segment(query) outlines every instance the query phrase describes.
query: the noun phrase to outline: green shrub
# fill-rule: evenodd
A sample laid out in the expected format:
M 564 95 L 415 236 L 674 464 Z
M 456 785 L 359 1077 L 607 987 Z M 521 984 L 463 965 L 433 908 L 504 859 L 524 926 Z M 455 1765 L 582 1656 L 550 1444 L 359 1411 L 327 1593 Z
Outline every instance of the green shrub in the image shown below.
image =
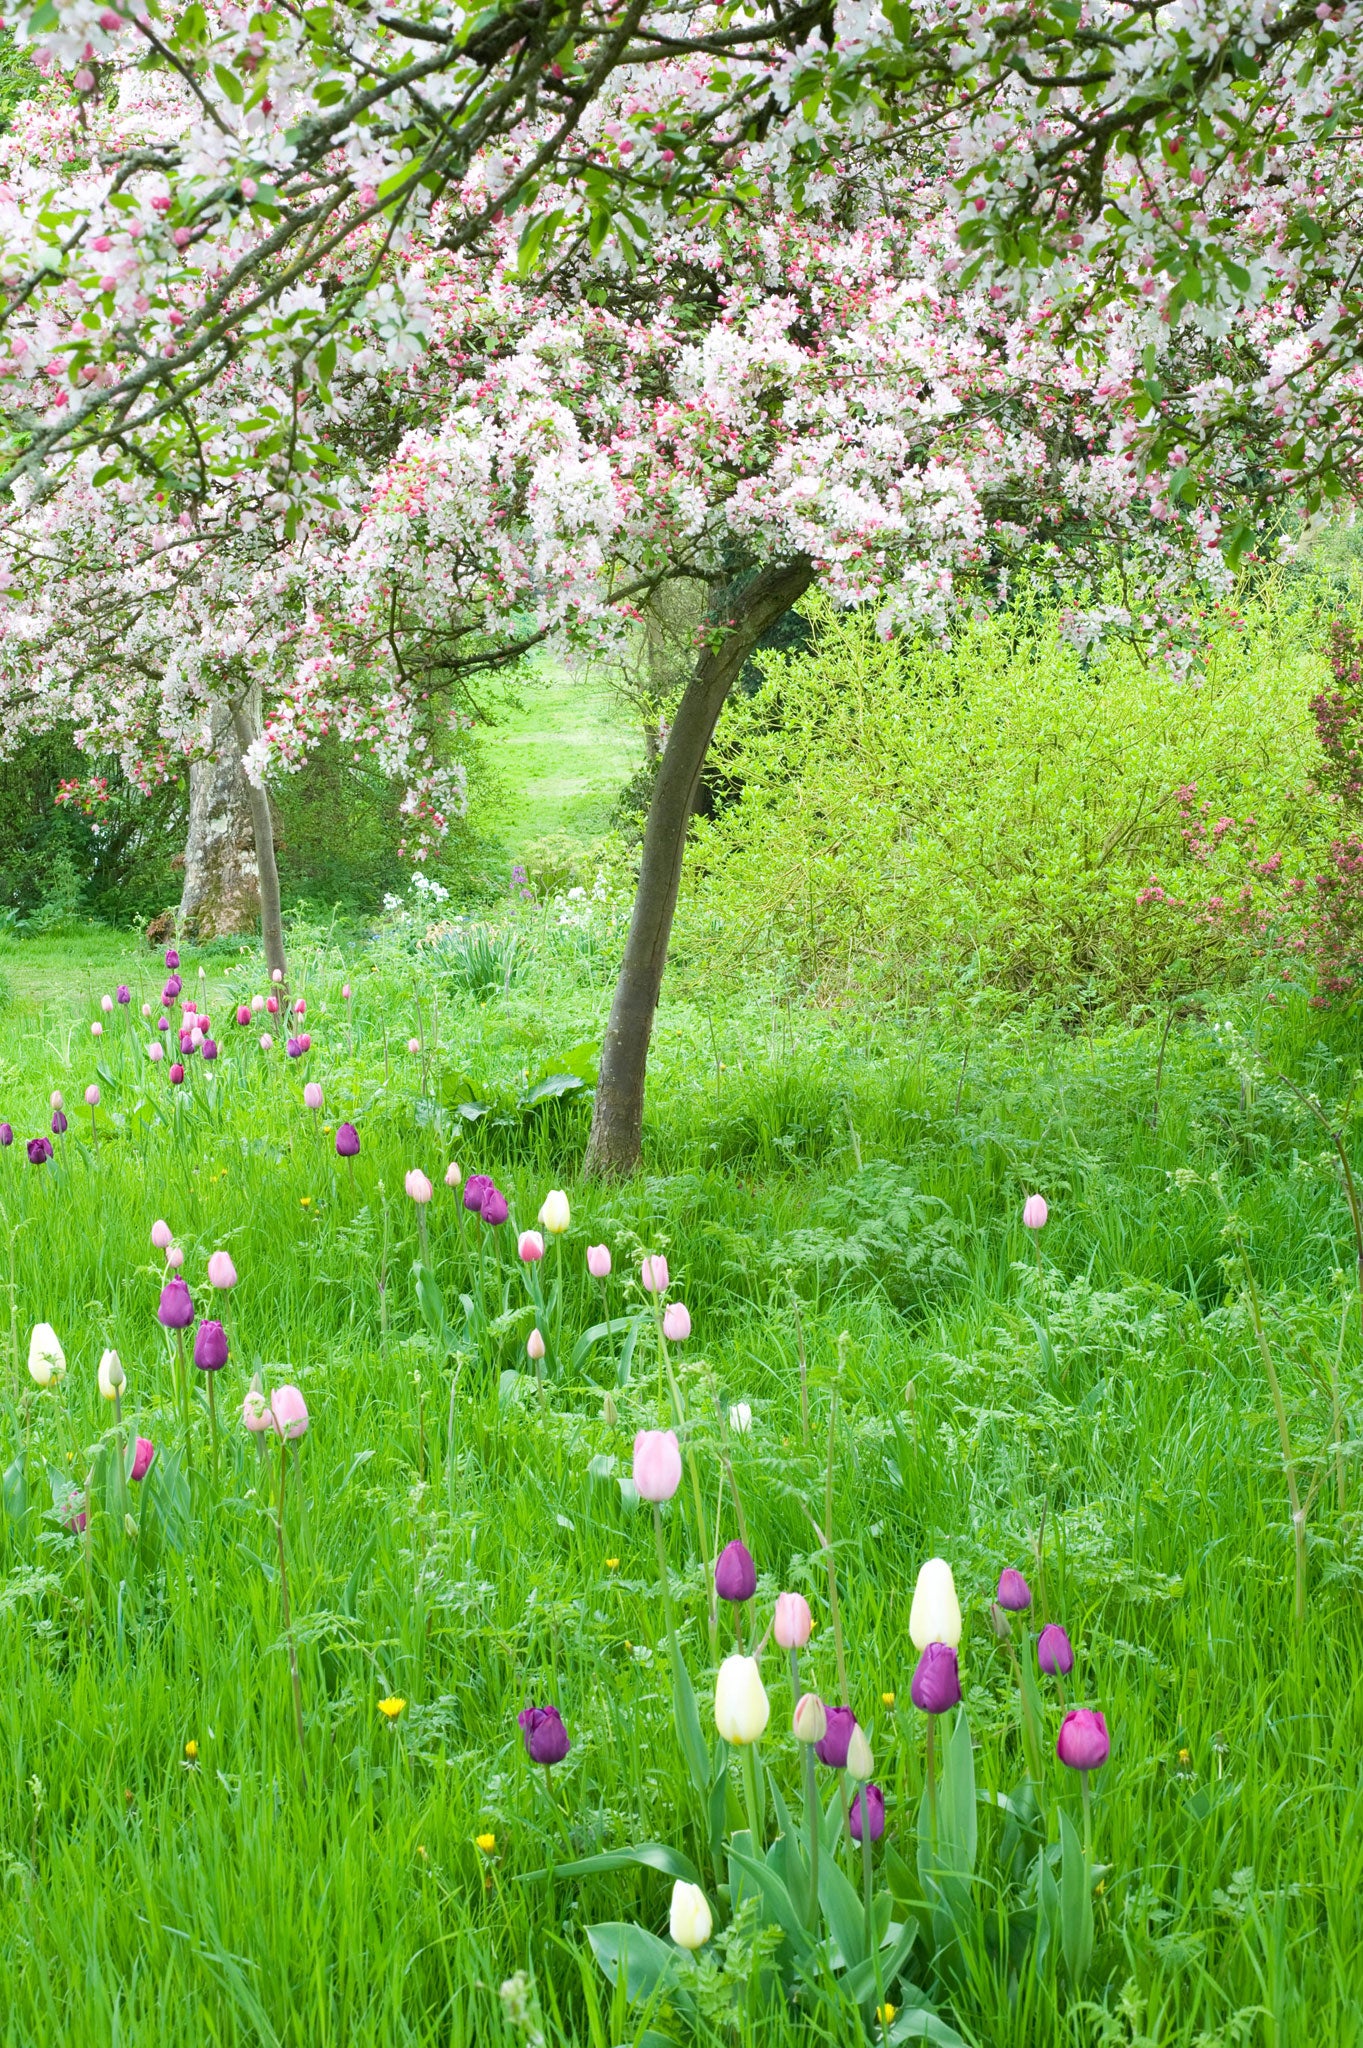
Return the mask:
M 1183 851 L 1179 790 L 1195 782 L 1202 799 L 1257 818 L 1264 843 L 1303 863 L 1327 834 L 1327 804 L 1312 785 L 1320 754 L 1308 701 L 1328 674 L 1307 610 L 1269 589 L 1248 614 L 1210 618 L 1203 667 L 1186 681 L 1125 645 L 1086 657 L 1064 638 L 1059 608 L 1033 602 L 963 627 L 952 646 L 879 639 L 870 618 L 817 608 L 812 652 L 764 658 L 768 680 L 756 696 L 731 700 L 716 739 L 716 814 L 697 826 L 682 944 L 708 926 L 711 964 L 738 967 L 773 957 L 823 996 L 846 990 L 915 997 L 963 974 L 1009 994 L 1133 999 L 1237 976 L 1248 956 L 1242 935 L 1223 926 L 1195 928 L 1152 917 L 1136 900 L 1155 869 Z

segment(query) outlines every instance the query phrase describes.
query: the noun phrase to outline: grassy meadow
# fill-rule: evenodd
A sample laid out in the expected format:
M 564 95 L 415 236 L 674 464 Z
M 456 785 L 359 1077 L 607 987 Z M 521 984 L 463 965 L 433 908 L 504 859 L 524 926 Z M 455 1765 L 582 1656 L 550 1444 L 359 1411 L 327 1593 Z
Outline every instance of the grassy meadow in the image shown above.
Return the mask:
M 1359 1047 L 1348 1021 L 1247 993 L 1173 1031 L 1160 1070 L 1160 1022 L 1074 1032 L 1034 1014 L 975 1032 L 925 1010 L 858 1020 L 768 1003 L 671 999 L 660 1014 L 643 1175 L 618 1188 L 579 1184 L 583 1093 L 524 1099 L 600 1034 L 611 934 L 527 908 L 509 988 L 472 987 L 465 952 L 408 924 L 349 947 L 321 928 L 293 934 L 291 993 L 307 1000 L 311 1050 L 295 1061 L 230 1020 L 266 983 L 250 949 L 184 955 L 222 1053 L 175 1091 L 144 1055 L 160 957 L 113 933 L 0 946 L 0 1109 L 17 1141 L 0 1152 L 0 1857 L 0 2039 L 10 2048 L 160 2044 L 762 2043 L 963 2040 L 974 2048 L 1340 2048 L 1363 2041 L 1363 1618 L 1356 1437 L 1363 1378 L 1350 1211 L 1323 1133 L 1276 1072 L 1333 1105 L 1349 1096 Z M 787 1999 L 774 1984 L 776 1930 L 729 1892 L 678 1741 L 651 1522 L 622 1486 L 635 1431 L 672 1421 L 651 1326 L 571 1350 L 605 1312 L 584 1249 L 611 1246 L 610 1316 L 640 1308 L 639 1256 L 664 1251 L 694 1332 L 670 1354 L 721 1543 L 743 1522 L 759 1576 L 745 1629 L 760 1638 L 779 1589 L 804 1592 L 816 1617 L 802 1682 L 831 1701 L 841 1692 L 821 1523 L 831 1435 L 832 1546 L 850 1700 L 869 1736 L 888 1817 L 875 1857 L 898 1923 L 921 1923 L 899 1987 L 858 2002 L 826 1955 Z M 1007 1797 L 1025 1774 L 1016 1677 L 989 1606 L 1006 1565 L 1031 1581 L 1030 1627 L 1063 1622 L 1077 1651 L 1064 1703 L 1103 1709 L 1113 1747 L 1092 1781 L 1094 1954 L 1083 1975 L 1036 1951 Z M 950 1561 L 964 1617 L 959 1660 L 979 1798 L 977 1876 L 945 1942 L 915 1864 L 926 1720 L 911 1703 L 910 1596 L 928 1557 Z M 684 1995 L 606 1981 L 586 1929 L 626 1921 L 665 1935 L 671 1876 L 645 1864 L 562 1878 L 557 1867 L 641 1841 L 667 1845 L 700 1873 L 716 1922 Z M 186 1440 L 150 1230 L 169 1221 L 198 1313 L 209 1314 L 208 1255 L 234 1259 L 215 1461 L 199 1382 Z M 514 1244 L 552 1186 L 567 1190 L 573 1223 L 559 1245 L 564 1362 L 539 1388 L 524 1354 L 532 1316 Z M 296 1733 L 273 1501 L 279 1462 L 237 1420 L 253 1372 L 302 1390 L 312 1421 L 288 1457 L 287 1564 L 306 1748 Z M 663 1515 L 679 1635 L 709 1744 L 714 1666 L 688 1480 Z M 1293 1541 L 1275 1416 L 1235 1244 L 1246 1247 L 1308 1502 L 1306 1624 L 1293 1621 Z M 788 1671 L 768 1647 L 763 1829 L 803 1809 Z M 124 1364 L 123 1418 L 158 1454 L 123 1506 L 96 1366 L 106 1345 Z M 482 1250 L 443 1177 L 448 1160 L 495 1176 L 512 1214 Z M 1042 1686 L 1049 1840 L 1081 1815 L 1077 1776 L 1054 1761 L 1060 1690 Z M 550 1773 L 528 1763 L 515 1716 L 530 1700 L 560 1707 L 573 1747 Z M 416 1296 L 419 1216 L 403 1185 L 413 1167 L 432 1180 L 426 1259 L 448 1314 L 448 1342 Z M 39 1390 L 26 1369 L 30 1326 L 47 1321 L 65 1346 L 66 1380 Z M 861 1882 L 828 1770 L 825 1854 Z M 48 1129 L 55 1088 L 71 1121 L 48 1164 L 30 1166 L 24 1141 Z M 740 1831 L 749 1811 L 736 1754 L 718 1794 L 721 1829 Z M 1019 1220 L 1033 1190 L 1051 1205 L 1038 1245 Z M 333 1149 L 338 1119 L 360 1132 L 353 1174 Z M 120 979 L 135 1000 L 89 1029 Z M 474 1340 L 459 1297 L 479 1292 L 486 1310 Z

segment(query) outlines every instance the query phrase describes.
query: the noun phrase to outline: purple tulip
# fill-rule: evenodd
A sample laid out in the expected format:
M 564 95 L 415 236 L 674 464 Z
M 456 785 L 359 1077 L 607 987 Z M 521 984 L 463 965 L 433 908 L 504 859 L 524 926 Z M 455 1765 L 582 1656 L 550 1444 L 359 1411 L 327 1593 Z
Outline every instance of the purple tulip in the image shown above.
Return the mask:
M 488 1195 L 495 1192 L 495 1184 L 489 1176 L 482 1174 L 472 1174 L 466 1179 L 463 1198 L 464 1209 L 472 1213 L 481 1215 L 483 1204 Z
M 1072 1671 L 1075 1662 L 1072 1646 L 1065 1630 L 1059 1624 L 1048 1624 L 1040 1633 L 1037 1648 L 1038 1665 L 1042 1672 L 1054 1676 L 1063 1676 Z
M 961 1695 L 957 1654 L 955 1648 L 939 1643 L 929 1643 L 922 1652 L 912 1678 L 910 1690 L 912 1701 L 920 1710 L 933 1715 L 944 1713 L 961 1701 Z
M 335 1148 L 338 1155 L 351 1159 L 360 1152 L 360 1140 L 355 1126 L 348 1122 L 342 1122 L 337 1129 L 335 1139 Z
M 883 1837 L 885 1825 L 885 1802 L 882 1790 L 872 1782 L 859 1789 L 851 1804 L 849 1819 L 850 1832 L 853 1839 L 859 1842 L 863 1839 L 863 1810 L 869 1819 L 870 1840 L 875 1841 Z
M 165 952 L 164 963 L 168 970 L 174 971 L 180 964 L 180 957 L 177 950 L 172 947 Z
M 218 1055 L 218 1048 L 215 1041 L 209 1037 L 205 1037 L 201 1049 L 202 1059 L 210 1061 L 215 1059 Z
M 750 1553 L 741 1541 L 734 1539 L 722 1551 L 715 1565 L 715 1591 L 719 1598 L 735 1604 L 746 1602 L 754 1596 L 757 1584 L 755 1565 Z
M 58 1109 L 53 1112 L 51 1127 L 54 1135 L 63 1135 L 68 1127 L 68 1121 L 63 1110 Z
M 563 1761 L 572 1746 L 558 1709 L 552 1705 L 544 1707 L 529 1706 L 518 1715 L 518 1722 L 523 1731 L 526 1752 L 532 1762 L 549 1766 Z
M 1075 1708 L 1067 1713 L 1062 1722 L 1057 1741 L 1056 1754 L 1060 1761 L 1068 1767 L 1085 1772 L 1098 1768 L 1107 1760 L 1110 1752 L 1110 1740 L 1102 1711 Z
M 296 1058 L 300 1056 L 303 1049 L 300 1040 L 296 1037 L 290 1037 L 286 1042 L 286 1052 L 289 1057 Z
M 169 1079 L 172 1084 L 179 1085 L 185 1081 L 185 1068 L 181 1062 L 177 1061 L 172 1063 L 169 1069 Z
M 508 1221 L 509 1207 L 503 1194 L 494 1185 L 483 1201 L 481 1216 L 484 1223 L 491 1227 L 497 1227 Z
M 830 1706 L 826 1708 L 827 1732 L 823 1739 L 815 1745 L 815 1753 L 819 1761 L 829 1768 L 845 1769 L 852 1732 L 857 1724 L 853 1711 L 848 1706 Z
M 163 1015 L 157 1020 L 156 1029 L 160 1032 L 165 1032 L 169 1030 L 169 1023 L 168 1018 Z
M 166 1284 L 162 1291 L 158 1308 L 158 1318 L 164 1327 L 180 1330 L 188 1327 L 194 1318 L 194 1308 L 189 1290 L 183 1279 L 176 1274 Z
M 228 1360 L 228 1345 L 226 1333 L 221 1322 L 214 1320 L 204 1320 L 200 1324 L 196 1333 L 194 1347 L 194 1365 L 202 1370 L 213 1371 L 221 1369 Z
M 13 1126 L 8 1122 L 0 1122 L 0 1146 L 8 1147 L 13 1144 L 14 1140 Z
M 133 1482 L 139 1482 L 145 1477 L 153 1462 L 156 1454 L 155 1448 L 149 1439 L 139 1436 L 135 1439 L 134 1456 L 130 1477 Z
M 119 984 L 116 993 L 116 1000 L 121 1005 L 128 1005 L 131 1000 L 131 991 L 127 984 Z
M 29 1162 L 36 1166 L 44 1163 L 53 1156 L 53 1149 L 50 1139 L 42 1136 L 27 1141 L 26 1147 Z
M 1032 1598 L 1028 1583 L 1019 1571 L 1007 1567 L 1001 1574 L 996 1595 L 998 1606 L 1009 1612 L 1023 1612 L 1030 1608 Z
M 162 991 L 162 1002 L 169 1005 L 181 992 L 182 984 L 178 975 L 171 974 Z

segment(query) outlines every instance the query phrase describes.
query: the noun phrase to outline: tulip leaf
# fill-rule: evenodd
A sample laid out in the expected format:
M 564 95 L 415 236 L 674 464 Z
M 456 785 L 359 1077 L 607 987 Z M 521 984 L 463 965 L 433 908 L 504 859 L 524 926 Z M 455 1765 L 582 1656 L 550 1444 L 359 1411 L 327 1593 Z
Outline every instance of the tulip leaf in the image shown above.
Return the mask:
M 806 1953 L 812 1944 L 808 1929 L 802 1923 L 786 1886 L 772 1867 L 739 1849 L 736 1838 L 730 1850 L 730 1862 L 753 1880 L 771 1918 L 781 1927 L 800 1956 Z
M 553 1866 L 554 1877 L 584 1876 L 637 1866 L 654 1870 L 664 1875 L 693 1884 L 699 1884 L 699 1875 L 693 1863 L 685 1854 L 664 1843 L 646 1842 L 601 1852 L 578 1860 Z M 521 1882 L 530 1882 L 550 1874 L 547 1869 L 523 1875 Z
M 1060 1814 L 1061 1863 L 1060 1894 L 1061 1943 L 1067 1970 L 1072 1984 L 1077 1986 L 1086 1974 L 1094 1944 L 1094 1924 L 1089 1872 L 1080 1839 L 1068 1815 L 1062 1810 Z
M 679 1952 L 648 1931 L 631 1923 L 603 1923 L 586 1930 L 598 1967 L 613 1986 L 623 1980 L 625 1998 L 632 2003 L 652 1996 L 670 1981 L 680 1962 Z
M 641 1308 L 632 1319 L 632 1325 L 625 1337 L 617 1370 L 617 1384 L 623 1387 L 629 1383 L 634 1355 L 641 1332 L 649 1318 L 649 1311 Z
M 938 1827 L 937 1862 L 942 1872 L 967 1880 L 974 1872 L 977 1848 L 977 1804 L 973 1749 L 965 1708 L 958 1708 L 952 1730 L 944 1749 L 938 1797 Z
M 865 1919 L 861 1900 L 856 1890 L 831 1856 L 820 1858 L 819 1881 L 819 1897 L 832 1934 L 846 1967 L 851 1970 L 866 1957 Z
M 446 1355 L 453 1355 L 457 1347 L 457 1341 L 447 1319 L 443 1297 L 434 1273 L 419 1260 L 412 1265 L 418 1304 L 427 1327 L 437 1346 L 443 1349 Z
M 876 1899 L 876 1926 L 884 1929 L 879 1956 L 868 1956 L 848 1974 L 844 1984 L 848 1994 L 860 2005 L 880 1990 L 889 1991 L 906 1964 L 918 1934 L 917 1922 L 894 1923 L 891 1918 L 893 1903 L 888 1893 L 881 1892 Z M 891 1935 L 892 1941 L 887 1953 L 884 1943 Z
M 899 2048 L 899 2043 L 926 2042 L 933 2048 L 968 2048 L 964 2038 L 925 2003 L 902 2006 L 884 2039 L 893 2048 Z
M 1044 1846 L 1038 1851 L 1036 1888 L 1037 1898 L 1037 1927 L 1035 1947 L 1035 1967 L 1038 1975 L 1044 1975 L 1048 1958 L 1058 1944 L 1060 1932 L 1060 1893 L 1051 1863 L 1052 1851 Z
M 711 1784 L 710 1761 L 700 1722 L 695 1696 L 690 1677 L 674 1636 L 670 1640 L 673 1677 L 674 1711 L 678 1739 L 696 1791 L 703 1802 L 708 1799 Z
M 609 1321 L 596 1324 L 584 1331 L 575 1344 L 570 1359 L 571 1369 L 575 1372 L 582 1367 L 590 1351 L 601 1339 L 618 1335 L 634 1330 L 644 1311 L 638 1311 L 634 1315 L 615 1318 Z
M 22 1523 L 28 1507 L 28 1492 L 27 1477 L 24 1459 L 20 1452 L 4 1472 L 0 1485 L 7 1514 L 16 1522 Z

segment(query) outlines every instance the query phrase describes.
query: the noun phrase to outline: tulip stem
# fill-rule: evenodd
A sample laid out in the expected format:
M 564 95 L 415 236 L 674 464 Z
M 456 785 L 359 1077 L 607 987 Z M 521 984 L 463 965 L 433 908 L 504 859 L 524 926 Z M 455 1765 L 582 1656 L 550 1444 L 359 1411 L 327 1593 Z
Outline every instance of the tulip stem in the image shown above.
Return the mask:
M 760 1856 L 762 1849 L 762 1836 L 757 1813 L 756 1780 L 754 1760 L 754 1744 L 746 1741 L 742 1746 L 742 1765 L 745 1803 L 754 1856 Z
M 861 1786 L 861 1853 L 867 1953 L 873 1958 L 877 2011 L 883 2010 L 884 1998 L 879 1950 L 875 1938 L 873 1878 L 873 1851 L 868 1791 L 867 1784 Z
M 296 1728 L 300 1749 L 300 1757 L 304 1789 L 308 1789 L 301 1683 L 295 1643 L 292 1629 L 287 1574 L 285 1539 L 285 1501 L 288 1448 L 287 1439 L 281 1435 L 281 1463 L 277 1528 L 280 1574 L 282 1619 L 288 1645 Z
M 207 1374 L 208 1382 L 208 1402 L 210 1414 L 210 1430 L 212 1458 L 215 1476 L 218 1470 L 219 1452 L 218 1427 L 216 1417 L 215 1388 L 215 1372 L 211 1371 Z
M 850 1699 L 833 1553 L 833 1467 L 838 1399 L 838 1391 L 835 1385 L 830 1408 L 825 1491 L 825 1513 L 823 1543 L 829 1590 L 829 1603 L 840 1689 L 840 1705 L 850 1705 Z
M 1080 1773 L 1083 1814 L 1083 1841 L 1085 1872 L 1087 1877 L 1092 1867 L 1092 1820 L 1091 1807 L 1090 1772 L 1084 1769 Z
M 708 1538 L 708 1532 L 694 1452 L 688 1440 L 685 1454 L 693 1491 L 698 1540 L 705 1569 L 708 1637 L 712 1656 L 716 1654 L 718 1621 L 713 1567 Z M 665 1376 L 679 1432 L 685 1432 L 685 1410 L 672 1366 L 662 1323 L 661 1297 L 653 1296 L 655 1325 L 660 1353 L 660 1370 Z
M 935 1860 L 938 1831 L 937 1814 L 937 1797 L 935 1755 L 935 1716 L 929 1713 L 927 1720 L 925 1756 L 925 1783 L 929 1821 L 929 1837 Z
M 665 1542 L 660 1507 L 656 1500 L 653 1504 L 653 1518 L 656 1548 L 666 1627 L 670 1643 L 676 1651 L 676 1641 Z
M 1010 1618 L 1009 1622 L 1008 1647 L 1018 1685 L 1023 1717 L 1024 1743 L 1029 1774 L 1039 1793 L 1041 1784 L 1040 1756 L 1041 1752 L 1040 1740 L 1016 1647 Z
M 816 1935 L 819 1922 L 819 1859 L 821 1839 L 822 1813 L 818 1790 L 816 1757 L 813 1743 L 803 1743 L 806 1819 L 809 1841 L 809 1892 L 807 1920 L 811 1935 Z M 793 1643 L 789 1649 L 793 1706 L 798 1703 L 800 1695 L 799 1657 L 797 1648 Z

